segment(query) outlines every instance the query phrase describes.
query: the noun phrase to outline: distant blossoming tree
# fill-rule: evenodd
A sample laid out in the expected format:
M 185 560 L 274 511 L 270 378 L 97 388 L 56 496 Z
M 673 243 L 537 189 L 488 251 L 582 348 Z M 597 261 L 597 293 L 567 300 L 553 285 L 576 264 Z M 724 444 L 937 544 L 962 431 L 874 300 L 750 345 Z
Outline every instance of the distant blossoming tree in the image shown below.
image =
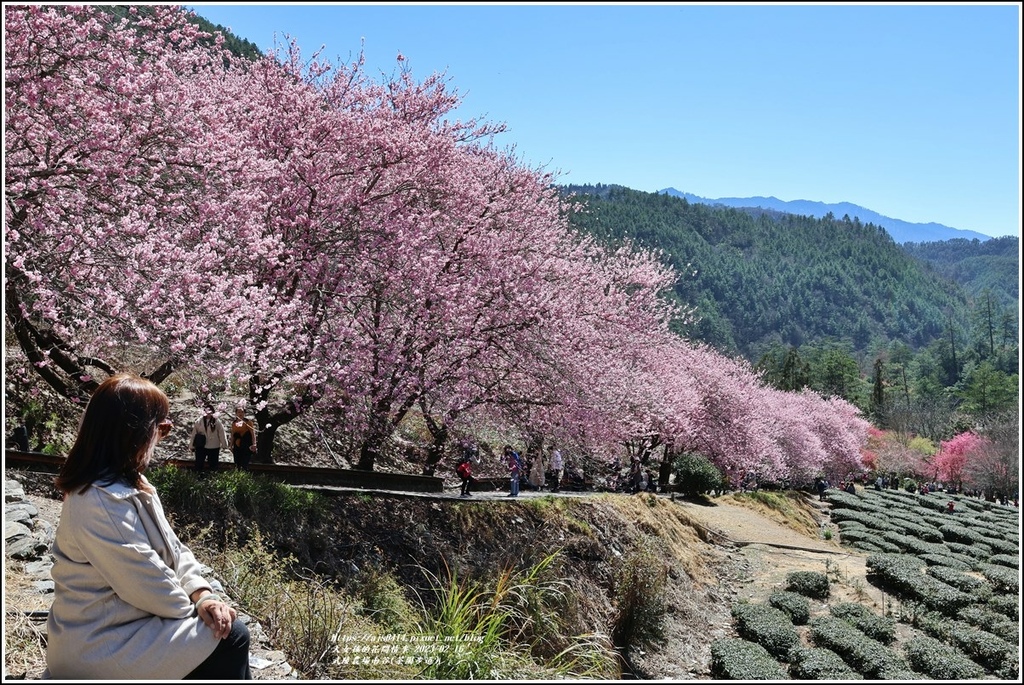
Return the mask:
M 958 489 L 962 488 L 968 471 L 970 462 L 982 458 L 987 452 L 990 445 L 989 441 L 971 431 L 967 431 L 959 434 L 948 440 L 940 443 L 939 450 L 934 459 L 934 463 L 939 479 L 954 486 Z

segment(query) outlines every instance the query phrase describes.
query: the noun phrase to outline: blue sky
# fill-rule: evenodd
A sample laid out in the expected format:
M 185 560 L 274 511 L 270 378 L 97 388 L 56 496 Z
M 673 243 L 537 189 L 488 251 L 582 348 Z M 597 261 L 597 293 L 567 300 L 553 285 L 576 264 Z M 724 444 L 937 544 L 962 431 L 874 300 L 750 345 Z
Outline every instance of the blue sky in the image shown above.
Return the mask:
M 560 184 L 617 184 L 649 192 L 671 187 L 707 198 L 773 196 L 786 201 L 850 202 L 892 218 L 921 223 L 933 222 L 994 236 L 1019 235 L 1021 218 L 1021 6 L 1017 2 L 978 4 L 653 4 L 439 3 L 192 4 L 187 7 L 267 51 L 289 35 L 307 55 L 324 46 L 323 57 L 347 63 L 364 50 L 367 75 L 378 80 L 395 72 L 400 52 L 418 80 L 440 71 L 464 98 L 459 114 L 508 124 L 509 131 L 495 141 L 528 166 L 555 172 Z

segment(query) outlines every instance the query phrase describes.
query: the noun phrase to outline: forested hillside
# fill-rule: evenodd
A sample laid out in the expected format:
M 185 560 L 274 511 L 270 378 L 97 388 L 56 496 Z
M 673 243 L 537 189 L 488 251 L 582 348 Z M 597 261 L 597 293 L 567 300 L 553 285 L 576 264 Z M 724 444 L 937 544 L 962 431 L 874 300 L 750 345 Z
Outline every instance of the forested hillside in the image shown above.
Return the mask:
M 1002 305 L 1016 310 L 1019 299 L 1020 242 L 1018 237 L 1007 236 L 984 241 L 959 239 L 936 242 L 906 243 L 901 247 L 908 255 L 928 264 L 940 275 L 962 284 L 971 297 L 981 298 L 987 290 Z
M 573 219 L 578 227 L 606 239 L 632 238 L 647 246 L 664 250 L 667 260 L 683 275 L 674 290 L 681 301 L 697 307 L 698 321 L 682 333 L 755 360 L 773 345 L 798 346 L 832 340 L 851 342 L 855 351 L 864 351 L 897 340 L 918 349 L 927 345 L 948 329 L 950 316 L 958 321 L 967 315 L 969 301 L 967 291 L 901 249 L 882 228 L 847 219 L 805 217 L 771 212 L 755 217 L 741 210 L 690 203 L 684 199 L 612 186 L 567 186 L 588 208 Z

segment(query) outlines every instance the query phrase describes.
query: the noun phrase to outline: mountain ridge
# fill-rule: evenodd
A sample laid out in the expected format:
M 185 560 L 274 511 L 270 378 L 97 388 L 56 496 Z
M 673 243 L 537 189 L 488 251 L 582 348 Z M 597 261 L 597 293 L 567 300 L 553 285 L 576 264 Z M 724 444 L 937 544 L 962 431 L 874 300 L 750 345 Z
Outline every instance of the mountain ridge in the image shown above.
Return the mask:
M 847 202 L 832 203 L 804 200 L 784 201 L 772 196 L 768 197 L 758 196 L 743 198 L 706 198 L 669 187 L 656 192 L 682 198 L 692 203 L 716 205 L 739 209 L 759 208 L 818 218 L 822 218 L 830 213 L 837 218 L 846 216 L 884 228 L 896 243 L 934 242 L 960 238 L 971 240 L 977 239 L 982 242 L 993 239 L 993 237 L 974 231 L 950 227 L 935 222 L 923 223 L 913 223 L 885 216 L 864 207 Z

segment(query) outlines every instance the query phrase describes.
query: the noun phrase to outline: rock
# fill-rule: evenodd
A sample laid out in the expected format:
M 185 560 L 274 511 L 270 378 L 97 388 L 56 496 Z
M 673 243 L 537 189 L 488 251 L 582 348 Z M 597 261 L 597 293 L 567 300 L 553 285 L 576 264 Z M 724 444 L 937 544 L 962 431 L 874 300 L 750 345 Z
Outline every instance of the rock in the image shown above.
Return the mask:
M 38 509 L 28 501 L 21 502 L 10 502 L 5 505 L 4 513 L 5 521 L 16 521 L 25 523 L 38 516 Z
M 13 541 L 29 536 L 32 530 L 23 522 L 10 520 L 5 520 L 4 527 L 5 530 L 4 535 L 5 542 L 9 544 Z

